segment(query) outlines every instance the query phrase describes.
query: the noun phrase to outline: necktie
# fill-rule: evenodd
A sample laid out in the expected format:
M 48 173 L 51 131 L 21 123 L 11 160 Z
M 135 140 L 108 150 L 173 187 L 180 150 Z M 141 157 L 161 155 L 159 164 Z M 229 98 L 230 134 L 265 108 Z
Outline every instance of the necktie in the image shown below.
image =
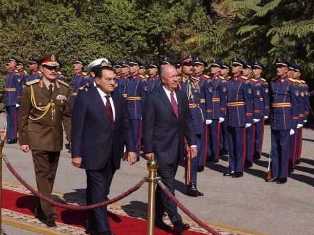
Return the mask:
M 49 88 L 50 100 L 52 98 L 53 88 L 53 84 L 51 83 L 49 84 Z
M 105 109 L 107 116 L 111 123 L 112 124 L 114 123 L 113 112 L 112 107 L 110 101 L 110 96 L 106 95 L 105 98 L 106 98 L 106 102 Z
M 175 99 L 173 90 L 170 94 L 171 104 L 173 111 L 178 119 L 179 116 L 178 109 L 178 105 L 176 100 Z

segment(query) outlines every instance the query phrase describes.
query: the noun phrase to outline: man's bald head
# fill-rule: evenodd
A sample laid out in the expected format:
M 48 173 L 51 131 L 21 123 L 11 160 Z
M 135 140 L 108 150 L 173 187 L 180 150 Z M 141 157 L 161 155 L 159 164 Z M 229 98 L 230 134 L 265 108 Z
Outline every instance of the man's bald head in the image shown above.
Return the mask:
M 176 68 L 172 65 L 168 64 L 162 66 L 160 72 L 161 79 L 164 86 L 168 89 L 172 91 L 177 89 L 179 84 L 179 79 L 178 74 Z

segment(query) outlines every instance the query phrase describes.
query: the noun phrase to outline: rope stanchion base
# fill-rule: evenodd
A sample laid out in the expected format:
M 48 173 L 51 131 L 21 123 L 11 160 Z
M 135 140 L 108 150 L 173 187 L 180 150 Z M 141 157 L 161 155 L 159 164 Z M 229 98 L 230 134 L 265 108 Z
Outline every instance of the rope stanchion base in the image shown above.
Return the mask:
M 160 179 L 157 183 L 158 185 L 161 189 L 164 194 L 174 203 L 188 216 L 201 227 L 211 234 L 212 235 L 221 235 L 221 233 L 220 233 L 206 224 L 206 223 L 201 220 L 188 209 L 181 203 L 175 198 L 175 197 L 162 182 Z
M 114 203 L 126 197 L 132 193 L 136 191 L 144 184 L 146 180 L 144 178 L 138 182 L 135 186 L 115 197 L 106 201 L 105 201 L 91 205 L 85 206 L 81 206 L 69 204 L 65 203 L 67 202 L 61 203 L 56 201 L 44 195 L 36 190 L 25 181 L 16 171 L 8 160 L 4 154 L 2 158 L 10 172 L 15 176 L 17 180 L 33 194 L 41 199 L 46 201 L 50 203 L 54 206 L 66 209 L 75 210 L 88 210 L 106 206 L 110 204 Z

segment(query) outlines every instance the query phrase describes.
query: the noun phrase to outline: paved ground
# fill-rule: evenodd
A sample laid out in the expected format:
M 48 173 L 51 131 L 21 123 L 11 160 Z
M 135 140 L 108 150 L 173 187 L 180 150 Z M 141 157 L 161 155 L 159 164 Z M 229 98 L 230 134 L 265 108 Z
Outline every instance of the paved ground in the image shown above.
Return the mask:
M 223 160 L 216 164 L 209 166 L 204 172 L 199 175 L 199 189 L 205 193 L 205 197 L 192 198 L 182 194 L 183 189 L 183 169 L 179 169 L 177 176 L 177 187 L 178 191 L 176 195 L 183 203 L 200 217 L 209 223 L 235 227 L 254 233 L 272 235 L 314 235 L 313 227 L 314 203 L 314 131 L 304 129 L 302 161 L 285 185 L 264 182 L 263 176 L 267 167 L 268 155 L 270 148 L 270 135 L 268 127 L 265 131 L 264 146 L 264 155 L 257 165 L 245 173 L 244 178 L 236 179 L 222 176 L 222 172 L 228 164 Z M 79 196 L 84 199 L 85 179 L 84 171 L 70 166 L 70 155 L 66 152 L 62 152 L 59 165 L 54 191 L 64 193 L 65 198 L 70 202 Z M 110 195 L 115 195 L 125 190 L 139 181 L 146 173 L 146 164 L 143 160 L 131 167 L 126 164 L 122 164 L 122 168 L 115 176 Z M 27 181 L 35 186 L 32 160 L 29 154 L 24 154 L 19 150 L 17 145 L 6 145 L 5 152 L 11 162 Z M 145 211 L 146 206 L 147 188 L 146 186 L 121 202 L 121 206 L 126 213 L 130 212 L 135 208 Z M 17 184 L 17 182 L 4 166 L 3 171 L 3 182 Z M 10 227 L 4 227 L 12 234 L 27 234 L 15 230 L 11 233 Z

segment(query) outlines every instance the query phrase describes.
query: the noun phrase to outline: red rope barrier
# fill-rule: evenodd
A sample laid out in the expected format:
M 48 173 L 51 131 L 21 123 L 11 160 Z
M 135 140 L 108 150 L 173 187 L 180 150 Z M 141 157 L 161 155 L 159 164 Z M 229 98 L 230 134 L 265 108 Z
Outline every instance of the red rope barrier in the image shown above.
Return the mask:
M 144 178 L 138 182 L 135 186 L 115 197 L 106 201 L 100 202 L 101 203 L 96 203 L 91 205 L 81 206 L 71 204 L 67 204 L 66 202 L 61 203 L 54 200 L 37 191 L 24 180 L 15 170 L 11 164 L 5 156 L 4 154 L 2 157 L 10 172 L 16 177 L 19 182 L 36 196 L 48 202 L 57 207 L 73 210 L 88 210 L 106 206 L 113 203 L 118 201 L 126 197 L 132 193 L 136 191 L 145 183 L 146 179 Z
M 194 214 L 176 199 L 176 198 L 160 180 L 158 181 L 158 185 L 169 199 L 173 201 L 182 211 L 194 221 L 201 227 L 213 235 L 220 235 L 220 233 L 206 224 L 206 223 L 201 220 Z

